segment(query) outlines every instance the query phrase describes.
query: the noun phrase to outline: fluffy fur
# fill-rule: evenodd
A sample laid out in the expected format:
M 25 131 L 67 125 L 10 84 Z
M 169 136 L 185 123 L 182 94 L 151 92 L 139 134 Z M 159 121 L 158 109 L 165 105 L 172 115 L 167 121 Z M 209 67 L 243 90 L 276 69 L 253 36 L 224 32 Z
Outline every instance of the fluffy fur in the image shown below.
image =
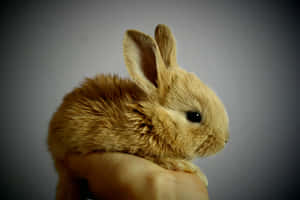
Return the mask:
M 65 96 L 62 103 L 52 117 L 49 127 L 48 144 L 49 150 L 52 154 L 59 177 L 59 181 L 57 189 L 57 199 L 77 199 L 80 195 L 80 185 L 70 176 L 63 163 L 66 156 L 71 153 L 85 154 L 93 152 L 124 152 L 146 158 L 168 169 L 179 170 L 196 173 L 207 182 L 206 178 L 195 165 L 188 161 L 196 156 L 206 156 L 214 154 L 222 149 L 228 138 L 228 118 L 224 106 L 214 92 L 210 89 L 193 74 L 185 71 L 178 66 L 176 59 L 176 46 L 174 37 L 168 27 L 164 25 L 157 25 L 155 32 L 155 40 L 145 34 L 135 30 L 129 30 L 125 33 L 123 44 L 125 63 L 132 79 L 122 79 L 115 75 L 98 75 L 92 79 L 88 78 L 77 88 Z M 204 119 L 199 123 L 192 123 L 186 119 L 186 111 L 199 111 Z

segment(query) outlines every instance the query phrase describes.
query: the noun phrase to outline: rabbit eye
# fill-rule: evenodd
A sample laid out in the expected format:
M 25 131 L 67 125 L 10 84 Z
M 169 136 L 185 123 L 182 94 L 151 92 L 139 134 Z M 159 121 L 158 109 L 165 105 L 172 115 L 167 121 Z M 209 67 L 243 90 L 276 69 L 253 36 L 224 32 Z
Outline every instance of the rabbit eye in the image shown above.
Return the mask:
M 187 119 L 192 122 L 196 123 L 200 123 L 202 119 L 201 113 L 194 111 L 187 111 L 186 114 Z

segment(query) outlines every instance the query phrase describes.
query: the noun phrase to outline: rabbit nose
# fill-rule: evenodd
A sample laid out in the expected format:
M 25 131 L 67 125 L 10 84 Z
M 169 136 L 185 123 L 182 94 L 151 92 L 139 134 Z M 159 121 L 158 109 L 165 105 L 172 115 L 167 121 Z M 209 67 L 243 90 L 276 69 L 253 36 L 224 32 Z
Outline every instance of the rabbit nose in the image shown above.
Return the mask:
M 225 144 L 228 143 L 229 139 L 229 134 L 230 133 L 226 132 L 225 140 Z

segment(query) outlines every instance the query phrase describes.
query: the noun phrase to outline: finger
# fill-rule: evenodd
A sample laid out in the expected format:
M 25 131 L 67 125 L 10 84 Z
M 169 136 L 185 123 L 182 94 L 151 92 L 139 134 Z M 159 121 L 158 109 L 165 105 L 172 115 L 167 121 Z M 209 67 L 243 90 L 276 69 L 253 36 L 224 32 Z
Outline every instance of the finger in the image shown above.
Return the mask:
M 158 171 L 168 171 L 151 162 L 142 158 L 126 154 L 118 153 L 96 153 L 85 156 L 72 155 L 68 159 L 68 163 L 71 169 L 77 172 L 82 178 L 86 178 L 89 182 L 90 190 L 100 197 L 104 197 L 108 199 L 145 199 L 154 199 L 150 196 L 145 198 L 145 194 L 155 182 L 153 178 Z
M 178 172 L 172 171 L 174 172 L 171 172 L 175 178 L 176 182 L 176 190 L 175 188 L 177 198 L 180 199 L 193 199 L 197 200 L 201 199 L 202 200 L 208 200 L 208 193 L 206 185 L 204 181 L 199 177 L 193 174 L 182 172 Z

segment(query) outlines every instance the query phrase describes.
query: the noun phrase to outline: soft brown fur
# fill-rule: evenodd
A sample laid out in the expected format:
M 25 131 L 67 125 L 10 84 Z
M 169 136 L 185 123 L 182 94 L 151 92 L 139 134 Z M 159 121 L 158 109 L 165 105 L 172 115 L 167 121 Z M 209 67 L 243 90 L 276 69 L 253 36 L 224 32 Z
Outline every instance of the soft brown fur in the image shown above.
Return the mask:
M 80 197 L 80 185 L 69 173 L 64 166 L 63 162 L 66 156 L 71 153 L 85 154 L 93 152 L 123 152 L 140 156 L 153 161 L 168 169 L 179 170 L 196 173 L 207 182 L 206 178 L 195 165 L 188 161 L 196 156 L 206 156 L 214 154 L 222 149 L 228 138 L 228 118 L 222 103 L 212 90 L 205 85 L 193 74 L 185 71 L 178 66 L 176 60 L 176 46 L 174 37 L 168 27 L 164 25 L 157 25 L 155 32 L 155 40 L 145 34 L 135 30 L 128 30 L 125 34 L 123 43 L 125 63 L 133 81 L 128 79 L 122 79 L 114 75 L 98 75 L 92 79 L 87 79 L 78 87 L 64 97 L 63 102 L 54 114 L 49 126 L 48 145 L 54 159 L 59 176 L 59 182 L 57 188 L 57 199 L 75 199 Z M 186 119 L 186 111 L 200 111 L 204 120 L 200 123 L 192 123 Z

